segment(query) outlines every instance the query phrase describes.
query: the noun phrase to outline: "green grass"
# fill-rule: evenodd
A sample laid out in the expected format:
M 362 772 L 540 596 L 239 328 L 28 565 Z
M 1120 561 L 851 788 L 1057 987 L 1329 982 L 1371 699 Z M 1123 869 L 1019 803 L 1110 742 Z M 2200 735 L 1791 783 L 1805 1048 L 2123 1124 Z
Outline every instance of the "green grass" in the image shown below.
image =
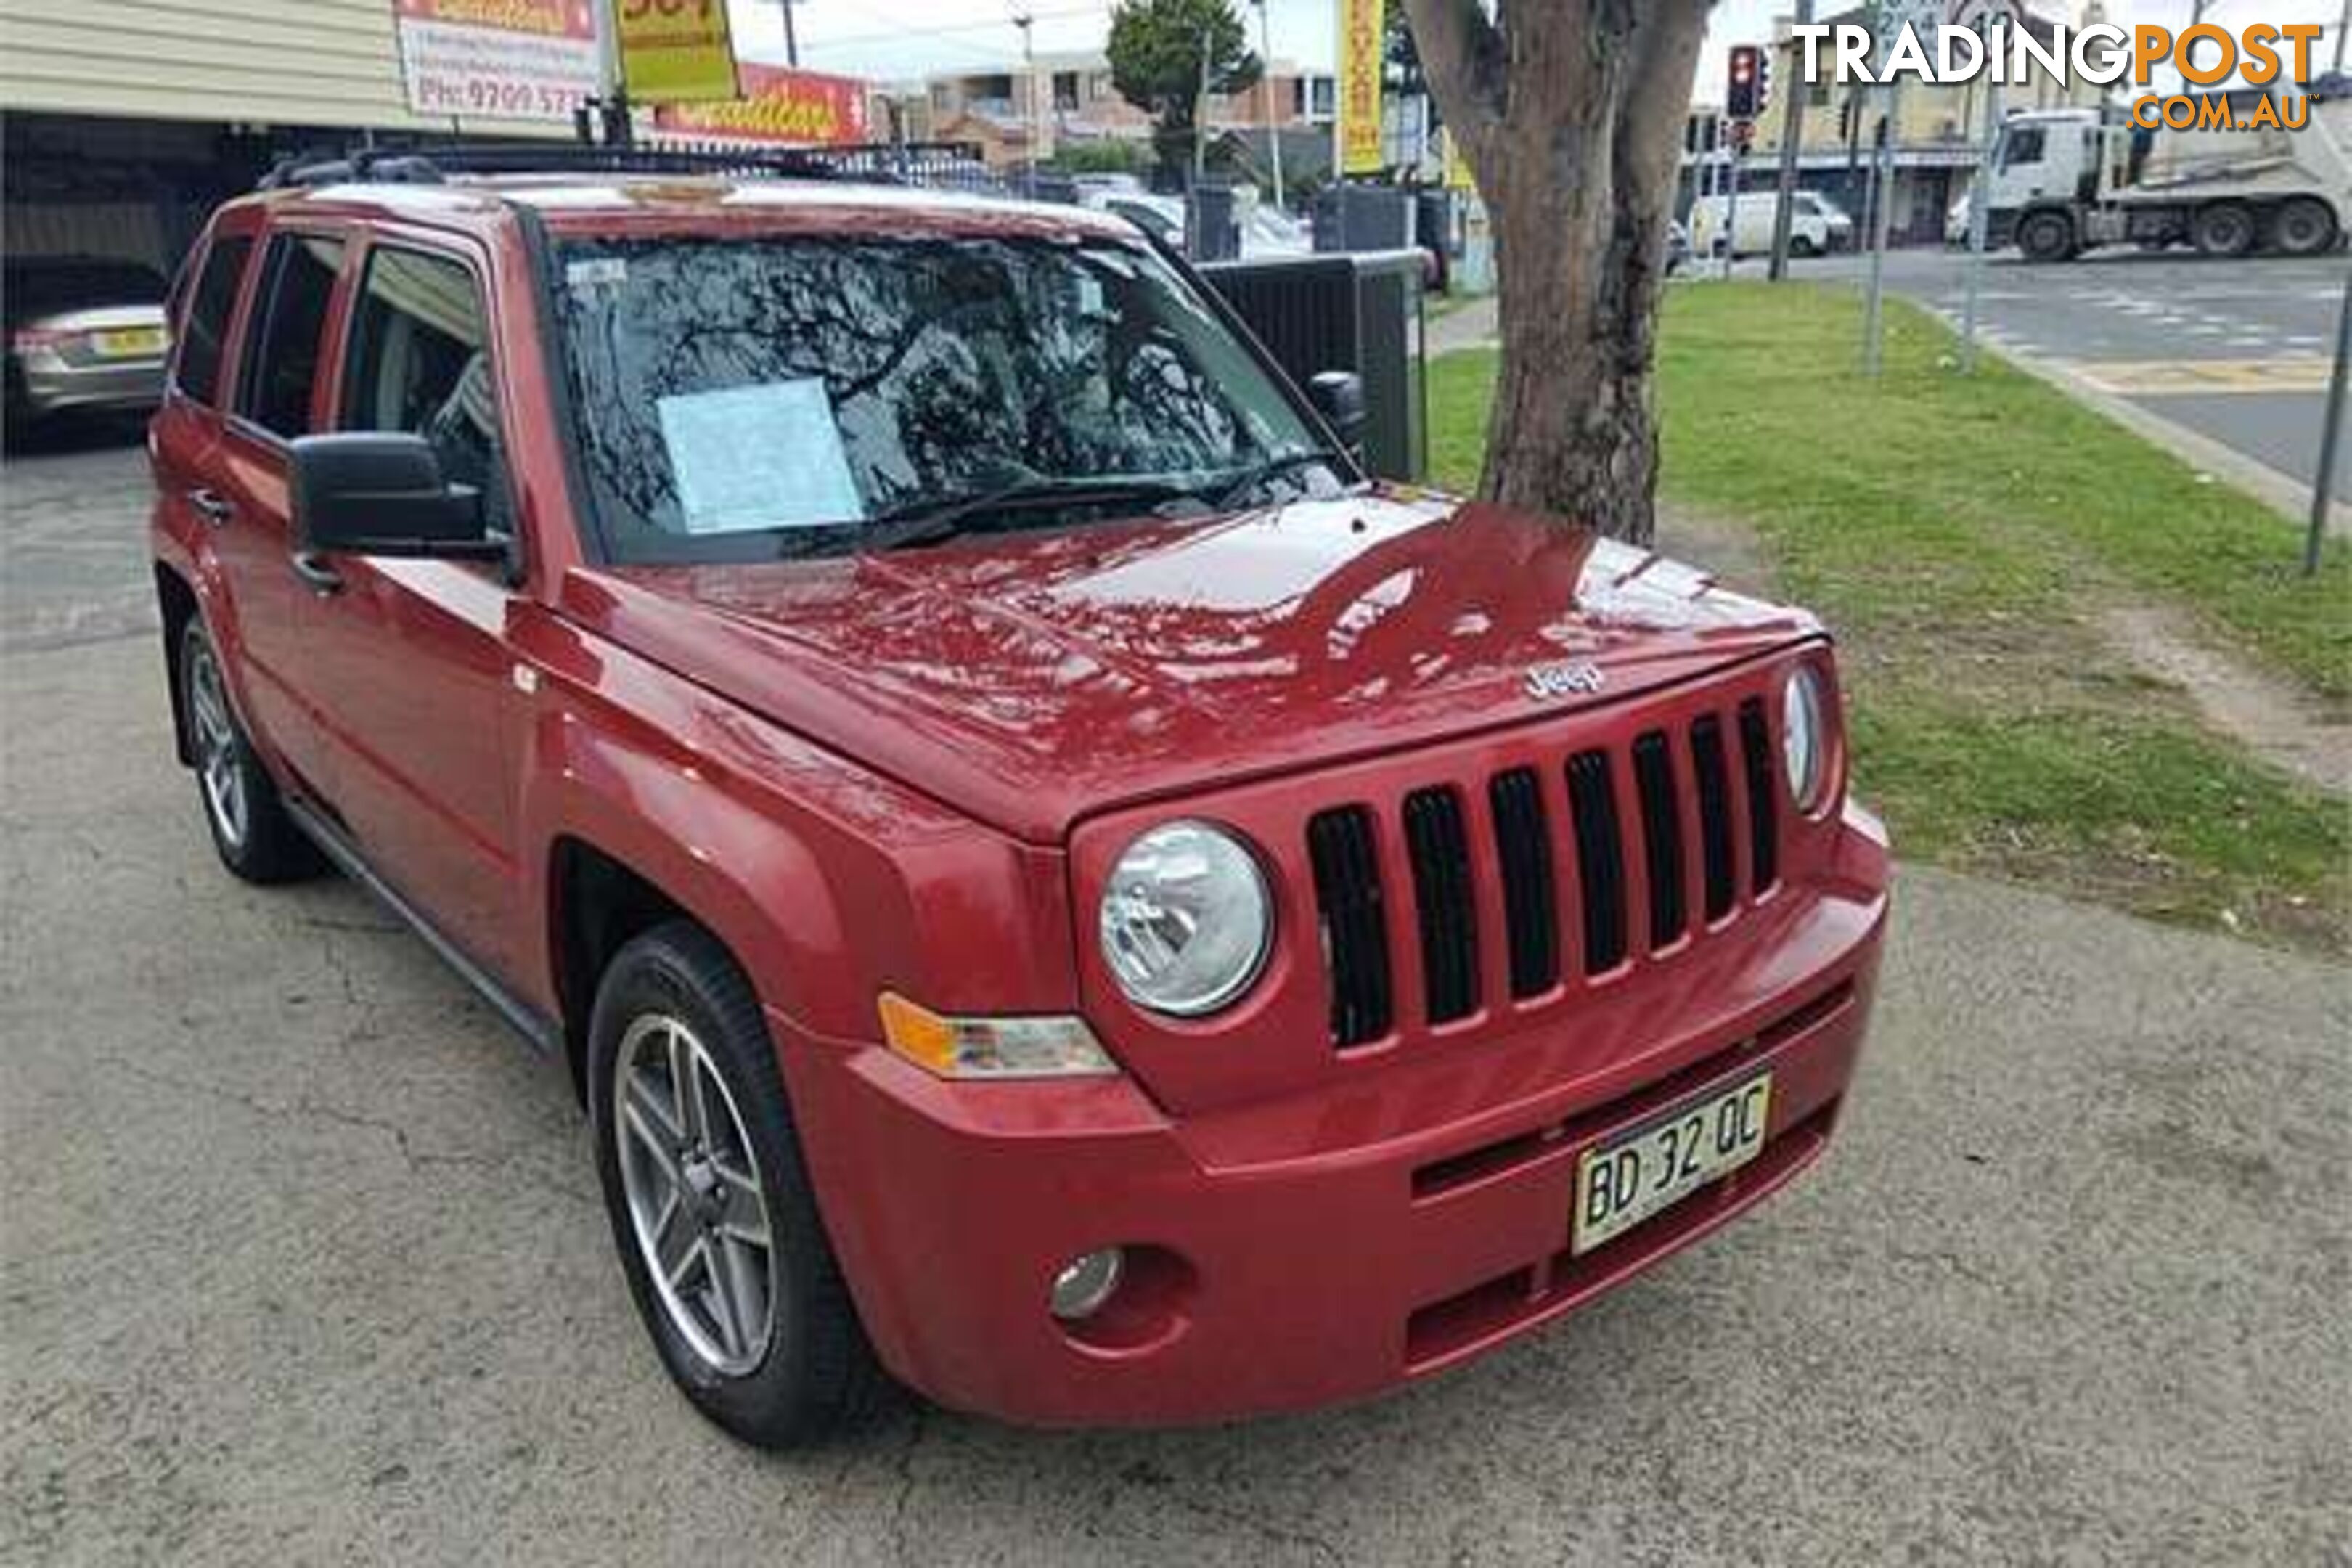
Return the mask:
M 1907 856 L 2070 887 L 2161 918 L 2236 926 L 2301 946 L 2352 946 L 2352 815 L 2342 803 L 2267 767 L 2200 726 L 2180 692 L 2144 679 L 2091 624 L 2101 605 L 2152 604 L 2299 687 L 2333 717 L 2352 717 L 2352 553 L 2333 541 L 2317 579 L 2299 575 L 2299 532 L 2290 522 L 1990 356 L 1973 379 L 1951 370 L 1952 337 L 1938 322 L 1900 303 L 1890 309 L 1885 374 L 1874 383 L 1858 374 L 1859 301 L 1850 290 L 1738 283 L 1670 290 L 1662 330 L 1658 383 L 1664 500 L 1691 511 L 1745 520 L 1758 536 L 1780 591 L 1821 612 L 1838 632 L 1853 694 L 1860 786 L 1885 810 Z M 1441 482 L 1466 489 L 1476 478 L 1495 356 L 1474 350 L 1441 359 L 1431 369 L 1433 468 Z

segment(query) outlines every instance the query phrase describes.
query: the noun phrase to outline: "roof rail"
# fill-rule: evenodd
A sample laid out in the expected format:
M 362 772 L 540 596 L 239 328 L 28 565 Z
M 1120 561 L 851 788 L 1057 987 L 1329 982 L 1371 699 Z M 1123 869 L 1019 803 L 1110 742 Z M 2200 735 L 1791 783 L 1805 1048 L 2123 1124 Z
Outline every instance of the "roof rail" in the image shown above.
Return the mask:
M 457 176 L 520 174 L 699 175 L 902 183 L 915 171 L 935 169 L 943 162 L 982 166 L 977 144 L 950 142 L 884 143 L 782 149 L 752 149 L 717 143 L 669 143 L 622 146 L 568 143 L 425 142 L 411 146 L 370 146 L 332 153 L 292 154 L 279 161 L 257 184 L 261 190 L 341 184 L 438 184 Z

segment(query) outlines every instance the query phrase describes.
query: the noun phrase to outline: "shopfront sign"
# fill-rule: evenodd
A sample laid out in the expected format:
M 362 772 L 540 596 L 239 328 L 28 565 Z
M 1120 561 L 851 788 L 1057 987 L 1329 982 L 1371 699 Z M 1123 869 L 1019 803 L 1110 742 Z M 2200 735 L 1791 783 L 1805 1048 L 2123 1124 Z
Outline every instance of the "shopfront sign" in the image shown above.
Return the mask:
M 394 0 L 394 18 L 406 105 L 415 114 L 434 118 L 488 118 L 546 121 L 568 121 L 578 104 L 596 93 L 600 77 L 594 0 Z

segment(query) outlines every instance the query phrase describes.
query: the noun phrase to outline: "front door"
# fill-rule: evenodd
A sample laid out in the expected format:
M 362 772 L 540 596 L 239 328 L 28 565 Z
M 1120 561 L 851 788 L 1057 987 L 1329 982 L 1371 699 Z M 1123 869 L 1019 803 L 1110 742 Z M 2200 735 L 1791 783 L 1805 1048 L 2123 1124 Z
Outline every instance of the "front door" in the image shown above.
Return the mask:
M 520 973 L 521 900 L 515 859 L 516 748 L 524 706 L 506 649 L 508 618 L 519 603 L 499 565 L 338 555 L 329 561 L 334 581 L 304 596 L 301 623 L 306 679 L 329 759 L 326 788 L 344 827 L 373 868 L 476 961 L 511 984 Z M 514 526 L 483 294 L 476 260 L 454 251 L 375 241 L 362 258 L 349 315 L 335 424 L 340 430 L 422 433 L 436 446 L 446 479 L 478 489 L 489 530 L 509 535 Z

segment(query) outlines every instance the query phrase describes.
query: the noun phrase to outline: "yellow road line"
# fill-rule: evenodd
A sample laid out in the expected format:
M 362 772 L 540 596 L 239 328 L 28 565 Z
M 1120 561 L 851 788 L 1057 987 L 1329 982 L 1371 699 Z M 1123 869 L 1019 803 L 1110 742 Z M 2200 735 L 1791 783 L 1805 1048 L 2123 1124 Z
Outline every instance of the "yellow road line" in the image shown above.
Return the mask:
M 2084 380 L 2111 394 L 2134 396 L 2185 395 L 2305 393 L 2326 390 L 2332 363 L 2320 355 L 2278 354 L 2257 360 L 2183 360 L 2144 362 L 2075 362 L 2070 368 Z

